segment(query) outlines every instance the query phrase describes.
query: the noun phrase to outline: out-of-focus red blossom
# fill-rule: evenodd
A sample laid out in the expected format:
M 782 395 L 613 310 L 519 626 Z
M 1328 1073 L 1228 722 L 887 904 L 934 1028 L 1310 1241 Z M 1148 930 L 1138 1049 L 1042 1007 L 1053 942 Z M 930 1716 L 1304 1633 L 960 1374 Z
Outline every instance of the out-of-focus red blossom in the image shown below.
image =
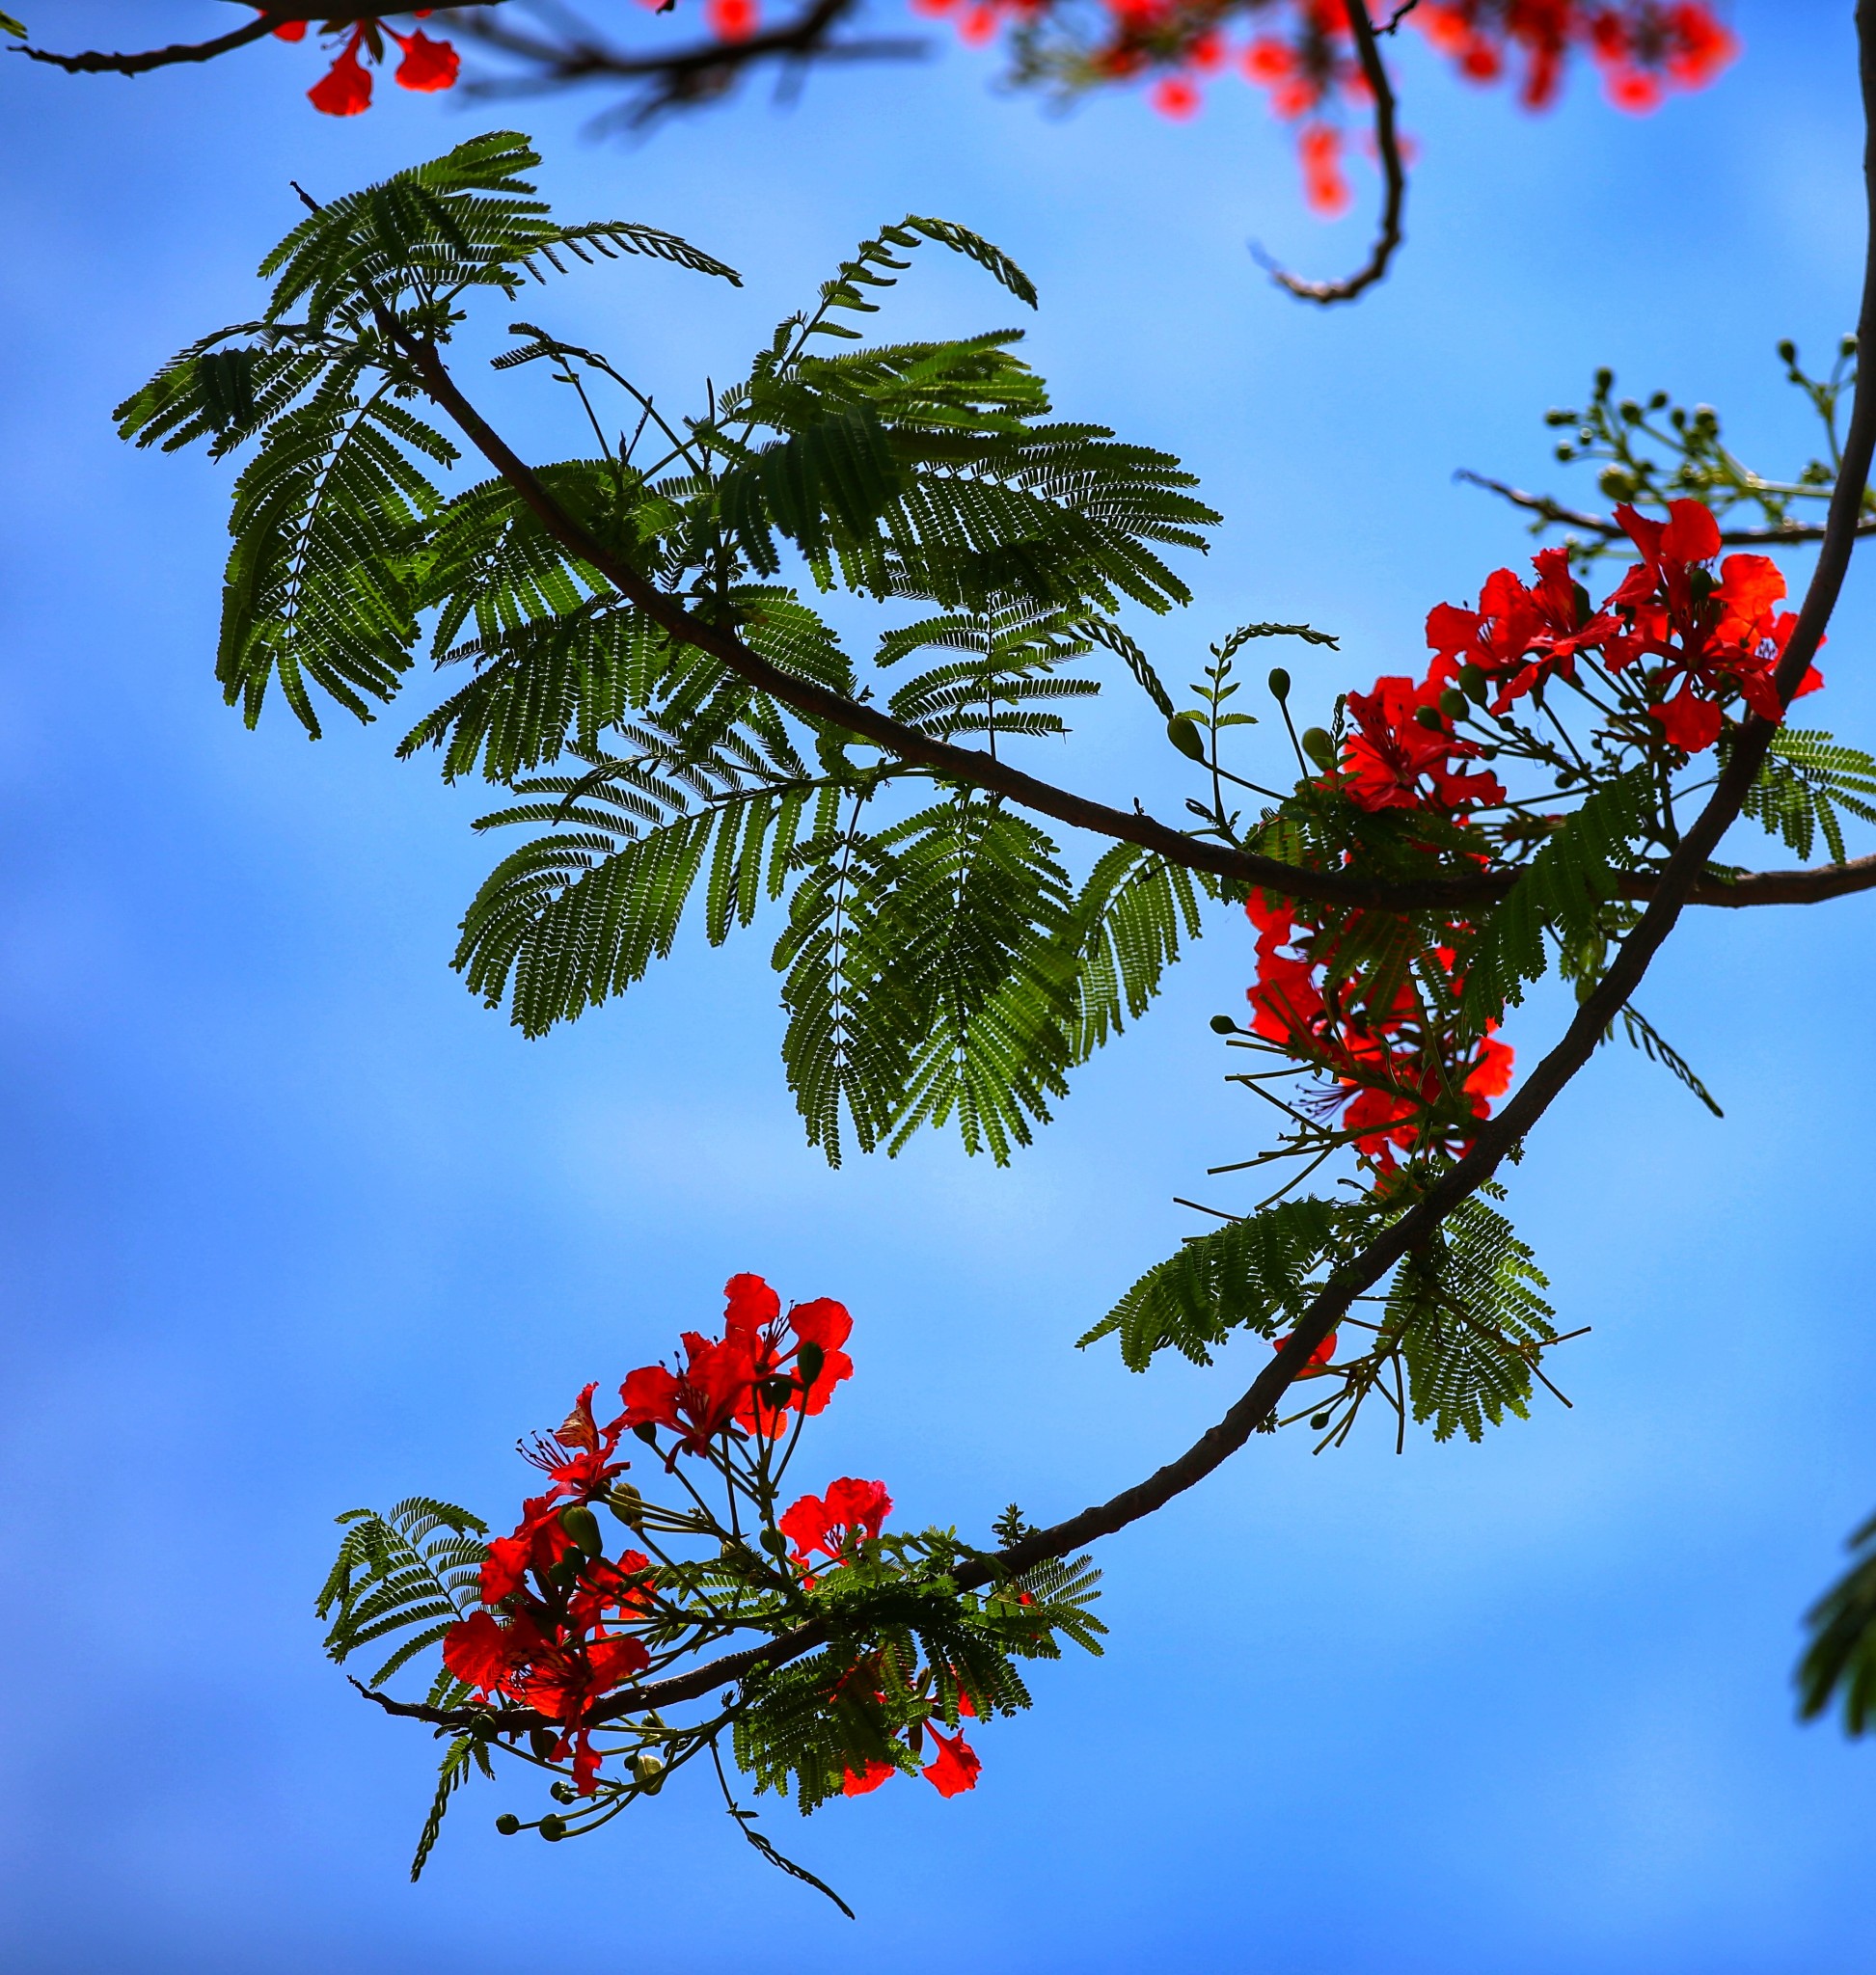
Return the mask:
M 824 1497 L 802 1496 L 777 1519 L 777 1529 L 792 1544 L 791 1561 L 804 1568 L 816 1551 L 836 1561 L 851 1542 L 878 1537 L 893 1502 L 883 1482 L 844 1476 L 830 1483 Z
M 325 75 L 307 94 L 309 101 L 322 114 L 343 117 L 359 114 L 368 108 L 372 98 L 372 79 L 359 57 L 365 30 L 362 25 L 353 33 L 342 51 Z
M 735 42 L 748 40 L 757 32 L 760 21 L 759 0 L 706 0 L 705 16 L 710 32 L 720 41 Z
M 982 1765 L 980 1760 L 965 1740 L 961 1730 L 955 1737 L 947 1737 L 933 1725 L 928 1730 L 938 1748 L 938 1756 L 920 1773 L 946 1799 L 975 1788 Z
M 1312 1351 L 1303 1370 L 1296 1375 L 1300 1378 L 1323 1375 L 1333 1360 L 1338 1344 L 1339 1333 L 1331 1331 Z M 1280 1350 L 1289 1340 L 1291 1333 L 1283 1333 L 1272 1339 L 1272 1350 Z
M 1164 77 L 1155 85 L 1152 96 L 1153 107 L 1161 115 L 1173 121 L 1184 121 L 1197 113 L 1202 101 L 1201 92 L 1195 84 L 1184 76 Z
M 404 52 L 394 78 L 400 87 L 419 93 L 435 93 L 450 89 L 458 79 L 461 56 L 450 42 L 429 39 L 421 29 L 407 37 L 393 33 L 392 37 Z
M 1323 218 L 1335 218 L 1347 211 L 1352 203 L 1352 193 L 1342 168 L 1342 137 L 1340 131 L 1330 124 L 1317 123 L 1306 126 L 1298 137 L 1298 153 L 1303 175 L 1305 202 L 1313 212 Z
M 899 1772 L 896 1766 L 889 1761 L 867 1759 L 860 1771 L 845 1770 L 842 1784 L 843 1795 L 850 1798 L 869 1794 Z
M 359 17 L 326 75 L 306 94 L 315 109 L 325 114 L 343 117 L 361 113 L 371 105 L 373 83 L 364 59 L 380 60 L 386 40 L 397 44 L 402 56 L 393 77 L 399 86 L 418 93 L 435 93 L 452 88 L 458 78 L 461 58 L 453 45 L 416 29 L 406 36 L 387 26 L 380 16 Z M 285 21 L 273 28 L 274 37 L 294 43 L 306 38 L 307 21 Z M 428 18 L 431 8 L 409 10 L 420 19 Z

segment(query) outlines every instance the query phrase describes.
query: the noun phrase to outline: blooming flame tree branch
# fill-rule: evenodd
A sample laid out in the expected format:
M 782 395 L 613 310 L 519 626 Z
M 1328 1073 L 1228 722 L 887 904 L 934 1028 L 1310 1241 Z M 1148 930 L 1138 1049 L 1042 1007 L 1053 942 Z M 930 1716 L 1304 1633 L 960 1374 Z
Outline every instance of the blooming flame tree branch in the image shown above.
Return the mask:
M 1246 758 L 1241 665 L 1272 636 L 1335 648 L 1314 626 L 1258 622 L 1222 637 L 1183 708 L 1121 616 L 1188 601 L 1167 555 L 1202 548 L 1216 521 L 1175 460 L 1054 412 L 1012 335 L 873 345 L 856 325 L 929 246 L 960 254 L 1033 306 L 1022 271 L 977 234 L 921 215 L 882 230 L 757 351 L 747 376 L 679 421 L 611 360 L 521 320 L 498 371 L 547 366 L 590 425 L 585 455 L 537 467 L 520 458 L 464 392 L 443 355 L 473 300 L 595 258 L 650 257 L 734 284 L 734 272 L 676 236 L 629 221 L 560 225 L 532 195 L 527 140 L 501 131 L 310 212 L 263 262 L 265 312 L 194 343 L 119 410 L 126 438 L 251 454 L 236 486 L 218 679 L 252 723 L 275 690 L 313 736 L 321 698 L 364 719 L 399 690 L 421 642 L 458 685 L 399 744 L 501 787 L 509 802 L 479 826 L 542 831 L 500 863 L 467 911 L 456 963 L 473 988 L 534 1034 L 620 993 L 668 950 L 688 910 L 719 943 L 777 905 L 785 1068 L 810 1138 L 832 1160 L 955 1122 L 967 1148 L 1008 1158 L 1220 906 L 1251 926 L 1245 1012 L 1214 1019 L 1275 1139 L 1231 1168 L 1278 1179 L 1140 1279 L 1081 1341 L 1112 1338 L 1132 1369 L 1172 1349 L 1200 1363 L 1239 1331 L 1271 1346 L 1249 1389 L 1192 1447 L 1115 1498 L 1039 1529 L 1012 1510 L 979 1548 L 947 1529 L 894 1534 L 884 1483 L 843 1475 L 787 1501 L 802 1438 L 852 1369 L 847 1311 L 732 1278 L 721 1336 L 684 1332 L 681 1358 L 630 1372 L 607 1420 L 591 1387 L 528 1456 L 548 1479 L 506 1537 L 433 1497 L 353 1515 L 321 1602 L 336 1658 L 395 1637 L 370 1697 L 450 1737 L 418 1867 L 458 1785 L 501 1756 L 551 1772 L 557 1808 L 529 1826 L 553 1840 L 598 1827 L 705 1757 L 749 1842 L 797 1876 L 733 1799 L 721 1757 L 805 1808 L 917 1773 L 949 1797 L 978 1780 L 964 1722 L 1028 1704 L 1016 1663 L 1097 1643 L 1086 1545 L 1158 1510 L 1260 1433 L 1298 1420 L 1337 1444 L 1373 1408 L 1446 1439 L 1525 1414 L 1561 1335 L 1498 1177 L 1558 1096 L 1618 1028 L 1717 1111 L 1702 1082 L 1633 1004 L 1684 908 L 1831 897 L 1876 883 L 1876 858 L 1847 858 L 1840 816 L 1876 823 L 1876 758 L 1785 718 L 1823 680 L 1815 663 L 1869 503 L 1876 393 L 1851 361 L 1876 338 L 1876 258 L 1867 259 L 1858 333 L 1825 381 L 1782 358 L 1827 421 L 1830 469 L 1773 482 L 1720 447 L 1717 421 L 1612 405 L 1604 379 L 1567 451 L 1601 462 L 1610 524 L 1427 611 L 1424 666 L 1346 692 L 1299 731 L 1287 668 L 1266 675 L 1295 774 Z M 1038 781 L 1007 756 L 1066 727 L 1101 663 L 1138 689 L 1194 777 L 1185 829 Z M 1795 502 L 1827 500 L 1816 563 L 1795 612 L 1771 557 L 1729 546 L 1720 518 L 1744 501 L 1778 547 Z M 1520 1082 L 1507 1026 L 1530 984 L 1553 972 L 1575 987 L 1576 1015 Z M 1828 1605 L 1807 1701 L 1863 1677 L 1865 1585 Z M 1712 861 L 1742 818 L 1832 865 L 1747 875 Z M 888 611 L 869 659 L 855 660 L 810 600 L 836 588 Z M 1876 0 L 1857 14 L 1865 111 L 1876 111 Z M 432 1649 L 443 1663 L 421 1701 L 378 1690 Z M 494 472 L 476 485 L 438 482 L 461 456 L 436 412 Z M 1097 839 L 1078 879 L 1039 818 Z

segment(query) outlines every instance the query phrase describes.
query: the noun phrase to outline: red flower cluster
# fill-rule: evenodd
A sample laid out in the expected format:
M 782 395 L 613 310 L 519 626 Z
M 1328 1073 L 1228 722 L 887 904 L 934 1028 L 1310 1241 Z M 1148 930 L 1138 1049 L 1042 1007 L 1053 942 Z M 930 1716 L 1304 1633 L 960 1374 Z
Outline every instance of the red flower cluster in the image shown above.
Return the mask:
M 1401 970 L 1384 1003 L 1362 978 L 1338 979 L 1337 950 L 1361 944 L 1363 913 L 1352 913 L 1325 929 L 1298 923 L 1294 904 L 1253 891 L 1246 909 L 1257 932 L 1257 982 L 1246 993 L 1254 1011 L 1251 1031 L 1333 1077 L 1337 1088 L 1321 1108 L 1338 1113 L 1356 1151 L 1384 1180 L 1400 1169 L 1397 1151 L 1464 1150 L 1491 1103 L 1509 1087 L 1514 1052 L 1491 1035 L 1461 1041 Z M 1445 971 L 1449 1007 L 1462 986 L 1455 948 L 1442 946 L 1424 958 Z
M 1770 720 L 1783 717 L 1774 675 L 1797 617 L 1777 608 L 1785 593 L 1784 578 L 1767 556 L 1731 555 L 1713 572 L 1723 542 L 1710 510 L 1695 501 L 1672 501 L 1667 521 L 1650 520 L 1625 504 L 1615 513 L 1641 557 L 1598 610 L 1570 577 L 1565 550 L 1542 550 L 1533 560 L 1537 581 L 1528 585 L 1503 568 L 1486 580 L 1477 611 L 1442 604 L 1429 612 L 1426 636 L 1435 658 L 1432 679 L 1449 680 L 1461 667 L 1476 666 L 1493 691 L 1490 709 L 1499 715 L 1553 676 L 1572 681 L 1579 656 L 1591 656 L 1616 676 L 1639 666 L 1652 716 L 1669 744 L 1692 755 L 1714 745 L 1723 728 L 1726 706 L 1736 699 Z M 1797 697 L 1817 690 L 1824 682 L 1813 666 L 1799 685 Z
M 648 1612 L 656 1587 L 647 1555 L 631 1549 L 612 1561 L 603 1556 L 596 1518 L 585 1503 L 607 1492 L 627 1464 L 611 1458 L 625 1422 L 622 1417 L 601 1429 L 593 1420 L 589 1383 L 561 1426 L 527 1453 L 551 1478 L 547 1492 L 525 1502 L 522 1521 L 509 1536 L 493 1540 L 480 1573 L 483 1608 L 452 1626 L 444 1638 L 443 1659 L 450 1671 L 485 1695 L 496 1694 L 532 1708 L 563 1729 L 552 1750 L 554 1760 L 572 1755 L 576 1786 L 590 1796 L 600 1762 L 584 1722 L 590 1705 L 647 1668 L 650 1655 L 639 1637 L 610 1628 Z
M 461 60 L 452 43 L 428 38 L 420 28 L 405 36 L 386 26 L 380 17 L 367 16 L 356 21 L 326 75 L 306 94 L 315 110 L 341 118 L 364 112 L 371 103 L 374 80 L 365 65 L 367 57 L 374 65 L 385 61 L 387 40 L 403 51 L 393 79 L 402 88 L 426 94 L 451 89 L 457 79 Z M 295 42 L 305 39 L 308 22 L 296 19 L 274 28 L 275 38 Z M 420 18 L 428 17 L 431 8 L 410 10 Z
M 852 1331 L 852 1318 L 842 1305 L 825 1298 L 795 1306 L 784 1316 L 776 1293 L 759 1277 L 742 1273 L 726 1285 L 725 1335 L 719 1341 L 689 1331 L 681 1335 L 687 1361 L 680 1372 L 656 1365 L 630 1372 L 621 1389 L 623 1425 L 636 1429 L 668 1428 L 680 1435 L 677 1451 L 697 1454 L 731 1423 L 769 1438 L 780 1432 L 790 1413 L 816 1415 L 825 1409 L 836 1384 L 852 1375 L 853 1362 L 842 1348 Z
M 863 1540 L 877 1538 L 893 1503 L 883 1482 L 842 1477 L 829 1484 L 825 1497 L 803 1496 L 777 1519 L 776 1527 L 793 1544 L 790 1561 L 805 1569 L 816 1551 L 838 1562 L 849 1547 Z

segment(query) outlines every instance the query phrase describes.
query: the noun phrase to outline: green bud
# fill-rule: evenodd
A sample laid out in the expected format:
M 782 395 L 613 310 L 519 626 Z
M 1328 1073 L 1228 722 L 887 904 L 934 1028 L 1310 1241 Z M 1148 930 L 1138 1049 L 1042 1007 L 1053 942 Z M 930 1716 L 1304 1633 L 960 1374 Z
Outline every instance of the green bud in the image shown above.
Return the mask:
M 1335 766 L 1335 749 L 1333 741 L 1328 731 L 1319 726 L 1313 726 L 1304 730 L 1299 738 L 1302 749 L 1306 756 L 1324 771 L 1332 771 Z
M 1621 466 L 1611 466 L 1603 471 L 1598 477 L 1598 486 L 1609 500 L 1618 502 L 1631 501 L 1639 490 L 1634 475 Z
M 558 1739 L 553 1731 L 543 1727 L 534 1727 L 528 1732 L 531 1752 L 540 1760 L 551 1760 Z
M 1489 695 L 1490 682 L 1482 668 L 1476 663 L 1468 663 L 1460 667 L 1458 678 L 1460 688 L 1468 698 L 1481 706 L 1484 705 Z
M 1470 709 L 1469 701 L 1463 692 L 1450 686 L 1441 692 L 1438 703 L 1440 710 L 1448 719 L 1455 721 L 1466 717 Z
M 784 1373 L 764 1381 L 762 1385 L 762 1396 L 771 1409 L 778 1410 L 785 1407 L 795 1393 L 794 1381 Z
M 504 1813 L 498 1816 L 495 1822 L 495 1827 L 500 1834 L 509 1836 L 517 1834 L 522 1827 L 520 1819 L 512 1813 Z
M 1596 392 L 1599 395 L 1605 393 L 1613 387 L 1614 371 L 1607 367 L 1600 367 L 1594 374 L 1594 384 Z
M 578 1793 L 569 1783 L 557 1780 L 550 1788 L 549 1794 L 557 1803 L 570 1804 L 577 1800 Z
M 1213 1032 L 1222 1036 L 1237 1033 L 1237 1024 L 1232 1016 L 1225 1015 L 1216 1015 L 1210 1019 L 1210 1026 Z
M 775 1529 L 767 1529 L 762 1531 L 758 1539 L 763 1549 L 777 1558 L 784 1558 L 788 1551 L 788 1540 Z
M 541 1820 L 538 1826 L 540 1837 L 549 1842 L 558 1842 L 566 1836 L 567 1832 L 566 1821 L 557 1815 L 550 1814 Z
M 1793 340 L 1786 338 L 1780 341 L 1777 346 L 1777 353 L 1781 360 L 1788 365 L 1795 365 L 1797 358 L 1797 346 Z
M 1840 355 L 1846 359 L 1854 356 L 1858 353 L 1859 339 L 1855 333 L 1844 335 L 1839 345 Z
M 797 1356 L 797 1371 L 803 1391 L 809 1390 L 817 1383 L 825 1366 L 826 1357 L 823 1347 L 815 1341 L 805 1340 L 801 1344 Z
M 1195 761 L 1202 763 L 1206 761 L 1206 747 L 1196 720 L 1190 715 L 1176 715 L 1165 723 L 1168 739 L 1181 753 Z
M 579 1550 L 587 1556 L 595 1558 L 603 1554 L 604 1542 L 597 1520 L 591 1509 L 584 1504 L 571 1504 L 560 1509 L 558 1520 L 563 1530 Z
M 641 1421 L 632 1428 L 633 1433 L 648 1446 L 655 1446 L 657 1435 L 655 1425 L 648 1421 Z
M 1417 708 L 1414 716 L 1416 722 L 1431 732 L 1443 732 L 1445 728 L 1445 717 L 1438 707 L 1423 705 Z
M 1290 694 L 1291 686 L 1291 676 L 1284 667 L 1273 667 L 1268 676 L 1268 687 L 1273 697 L 1280 705 L 1286 703 Z
M 641 1527 L 643 1499 L 634 1485 L 627 1483 L 617 1483 L 607 1500 L 607 1505 L 614 1517 L 629 1528 L 636 1529 Z
M 644 1749 L 629 1761 L 641 1786 L 655 1790 L 658 1786 L 666 1767 L 664 1759 L 654 1751 Z
M 1309 1423 L 1312 1429 L 1319 1431 L 1327 1427 L 1330 1422 L 1331 1415 L 1325 1412 L 1313 1415 L 1310 1419 Z

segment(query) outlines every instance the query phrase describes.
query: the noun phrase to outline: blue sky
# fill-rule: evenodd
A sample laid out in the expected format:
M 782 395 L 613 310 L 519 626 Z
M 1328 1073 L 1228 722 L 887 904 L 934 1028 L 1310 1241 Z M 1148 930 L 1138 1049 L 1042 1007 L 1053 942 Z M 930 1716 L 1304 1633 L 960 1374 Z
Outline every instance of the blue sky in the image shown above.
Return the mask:
M 1152 634 L 1169 675 L 1244 618 L 1306 619 L 1343 635 L 1345 658 L 1292 663 L 1306 696 L 1421 663 L 1420 619 L 1530 545 L 1454 467 L 1551 481 L 1541 411 L 1579 394 L 1595 365 L 1719 405 L 1746 455 L 1781 469 L 1808 443 L 1771 351 L 1781 335 L 1822 352 L 1853 316 L 1859 227 L 1848 6 L 1741 1 L 1746 58 L 1715 90 L 1638 122 L 1606 111 L 1584 81 L 1543 121 L 1405 60 L 1421 160 L 1400 272 L 1356 310 L 1321 315 L 1271 291 L 1244 241 L 1327 272 L 1360 256 L 1366 222 L 1311 224 L 1259 96 L 1234 84 L 1181 128 L 1124 97 L 1059 121 L 992 91 L 980 59 L 815 78 L 792 114 L 754 97 L 626 148 L 585 140 L 578 104 L 490 111 L 400 95 L 344 124 L 303 109 L 309 55 L 282 49 L 129 84 L 0 64 L 6 364 L 0 610 L 0 1028 L 9 1124 L 0 1137 L 0 1485 L 14 1617 L 0 1636 L 11 1723 L 0 1745 L 0 1932 L 18 1969 L 425 1975 L 626 1958 L 693 1970 L 1224 1971 L 1779 1975 L 1853 1963 L 1876 1945 L 1866 1888 L 1876 1754 L 1790 1718 L 1798 1615 L 1876 1498 L 1866 1121 L 1876 1097 L 1869 904 L 1690 921 L 1641 999 L 1727 1105 L 1716 1124 L 1658 1070 L 1612 1051 L 1562 1101 L 1512 1179 L 1511 1210 L 1584 1338 L 1560 1362 L 1569 1396 L 1479 1446 L 1259 1442 L 1193 1496 L 1106 1546 L 1108 1657 L 1042 1671 L 1035 1713 L 982 1732 L 983 1787 L 948 1804 L 911 1783 L 772 1830 L 859 1909 L 854 1924 L 759 1865 L 699 1791 L 580 1847 L 496 1837 L 506 1786 L 466 1799 L 420 1888 L 403 1872 L 429 1790 L 430 1745 L 367 1711 L 320 1656 L 310 1606 L 342 1508 L 430 1490 L 503 1517 L 521 1493 L 512 1441 L 708 1317 L 732 1269 L 853 1308 L 859 1373 L 824 1424 L 825 1472 L 884 1475 L 907 1520 L 980 1528 L 1012 1496 L 1047 1519 L 1135 1478 L 1225 1408 L 1262 1347 L 1137 1378 L 1072 1339 L 1191 1224 L 1170 1201 L 1258 1142 L 1205 1017 L 1242 995 L 1249 939 L 1223 914 L 1149 1019 L 1084 1072 L 1053 1129 L 1003 1173 L 937 1142 L 831 1175 L 803 1143 L 781 1082 L 767 937 L 680 954 L 627 1001 L 532 1044 L 471 999 L 445 962 L 487 852 L 467 831 L 479 799 L 389 758 L 395 719 L 311 745 L 279 717 L 247 734 L 211 681 L 227 473 L 119 446 L 108 408 L 179 343 L 254 307 L 253 263 L 296 216 L 286 179 L 335 192 L 504 120 L 537 134 L 562 207 L 671 227 L 744 269 L 743 293 L 638 265 L 582 277 L 533 307 L 673 392 L 738 362 L 863 232 L 908 209 L 951 215 L 1006 245 L 1043 289 L 1030 345 L 1064 409 L 1181 453 L 1227 518 L 1188 612 Z M 1171 800 L 1164 746 L 1121 707 L 1094 721 L 1066 772 L 1096 793 Z M 1858 570 L 1832 637 L 1818 719 L 1869 741 L 1871 583 Z M 1000 325 L 1009 300 L 965 267 L 924 264 L 891 306 L 904 333 Z M 71 4 L 28 14 L 60 43 L 212 31 L 226 9 Z M 552 394 L 513 390 L 503 418 L 532 448 L 563 443 Z M 1561 1012 L 1535 998 L 1512 1038 L 1536 1050 Z

